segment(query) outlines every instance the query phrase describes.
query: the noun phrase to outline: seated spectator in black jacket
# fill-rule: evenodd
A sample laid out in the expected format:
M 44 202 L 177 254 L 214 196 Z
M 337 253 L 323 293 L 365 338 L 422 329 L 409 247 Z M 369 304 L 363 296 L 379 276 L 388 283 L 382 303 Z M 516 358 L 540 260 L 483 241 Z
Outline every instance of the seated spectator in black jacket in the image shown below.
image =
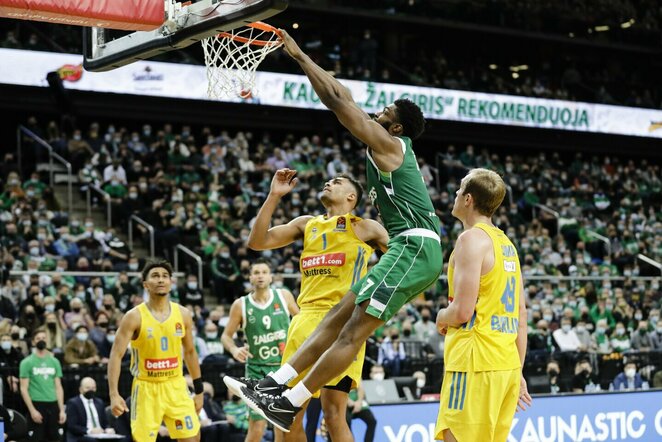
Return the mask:
M 109 426 L 105 410 L 106 406 L 100 398 L 95 397 L 96 393 L 96 382 L 91 377 L 86 377 L 81 380 L 79 390 L 80 394 L 69 399 L 66 404 L 67 421 L 66 422 L 66 442 L 94 442 L 98 439 L 87 435 L 114 434 L 115 430 Z
M 561 379 L 561 373 L 558 361 L 550 360 L 547 365 L 546 372 L 549 377 L 549 390 L 544 393 L 556 394 L 568 391 L 567 387 Z

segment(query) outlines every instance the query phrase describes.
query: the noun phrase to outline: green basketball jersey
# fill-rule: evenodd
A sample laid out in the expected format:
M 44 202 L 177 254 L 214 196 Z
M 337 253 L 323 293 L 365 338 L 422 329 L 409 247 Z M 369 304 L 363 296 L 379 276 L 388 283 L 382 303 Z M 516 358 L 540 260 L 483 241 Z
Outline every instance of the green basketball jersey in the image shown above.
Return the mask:
M 290 322 L 290 315 L 287 306 L 279 290 L 270 289 L 270 299 L 265 306 L 260 306 L 255 303 L 252 297 L 253 293 L 242 297 L 242 321 L 246 338 L 248 342 L 249 351 L 253 356 L 247 363 L 254 365 L 280 365 L 283 351 L 285 347 L 287 332 Z
M 417 228 L 430 230 L 438 235 L 440 226 L 425 182 L 418 166 L 417 160 L 412 148 L 412 141 L 407 137 L 398 137 L 402 145 L 404 156 L 402 164 L 395 170 L 391 172 L 380 171 L 367 149 L 367 181 L 368 195 L 372 204 L 376 207 L 379 212 L 381 219 L 391 238 L 406 230 Z

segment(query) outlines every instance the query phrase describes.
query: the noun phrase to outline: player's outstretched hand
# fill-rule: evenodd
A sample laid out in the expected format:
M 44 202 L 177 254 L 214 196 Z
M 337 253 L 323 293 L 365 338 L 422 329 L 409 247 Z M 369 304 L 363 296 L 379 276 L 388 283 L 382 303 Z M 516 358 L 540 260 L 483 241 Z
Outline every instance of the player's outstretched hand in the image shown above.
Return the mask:
M 298 182 L 298 178 L 296 178 L 297 171 L 288 168 L 284 168 L 276 171 L 271 184 L 270 191 L 272 195 L 279 196 L 283 196 L 290 192 L 294 188 Z
M 520 384 L 520 390 L 518 402 L 518 407 L 516 411 L 524 411 L 532 405 L 532 399 L 528 391 L 527 384 L 522 374 Z
M 253 358 L 252 354 L 248 351 L 248 346 L 243 346 L 245 347 L 237 347 L 235 350 L 232 354 L 233 357 L 238 361 L 244 363 L 246 362 L 248 358 Z
M 298 60 L 303 57 L 304 54 L 294 39 L 283 29 L 279 29 L 280 35 L 283 42 L 285 51 L 293 58 L 296 60 Z
M 118 417 L 124 413 L 129 411 L 129 410 L 124 400 L 121 396 L 117 395 L 118 396 L 111 396 L 111 411 L 114 417 Z

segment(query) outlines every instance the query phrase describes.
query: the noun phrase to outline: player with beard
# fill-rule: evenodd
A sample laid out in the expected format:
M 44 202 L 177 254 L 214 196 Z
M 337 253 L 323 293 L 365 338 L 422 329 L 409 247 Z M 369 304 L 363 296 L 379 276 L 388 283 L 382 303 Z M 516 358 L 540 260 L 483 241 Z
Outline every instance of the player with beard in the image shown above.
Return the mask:
M 200 440 L 200 426 L 198 414 L 203 405 L 203 385 L 200 368 L 192 334 L 192 313 L 187 309 L 169 300 L 172 282 L 172 267 L 166 260 L 147 262 L 142 272 L 143 286 L 149 295 L 148 301 L 133 308 L 122 319 L 111 352 L 108 367 L 108 380 L 112 414 L 117 416 L 130 411 L 132 439 L 142 442 L 156 440 L 161 423 L 165 423 L 171 438 L 186 442 L 196 442 Z M 130 343 L 131 349 L 130 372 L 134 376 L 131 398 L 131 411 L 118 391 L 121 361 Z M 183 360 L 193 380 L 195 396 L 191 398 L 183 373 Z

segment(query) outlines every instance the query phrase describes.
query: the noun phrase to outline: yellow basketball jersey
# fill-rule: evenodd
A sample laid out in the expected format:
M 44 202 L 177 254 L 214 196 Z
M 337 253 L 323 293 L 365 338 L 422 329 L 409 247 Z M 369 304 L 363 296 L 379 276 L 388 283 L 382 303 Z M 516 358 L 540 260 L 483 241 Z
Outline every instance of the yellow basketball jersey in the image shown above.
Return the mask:
M 131 359 L 130 370 L 132 375 L 138 379 L 149 381 L 166 381 L 183 376 L 182 361 L 182 340 L 186 332 L 180 306 L 170 301 L 170 316 L 164 322 L 159 322 L 148 309 L 145 303 L 139 305 L 138 310 L 141 317 L 141 325 L 138 337 L 131 342 Z
M 364 243 L 358 238 L 353 230 L 352 221 L 357 221 L 362 218 L 350 214 L 328 218 L 324 215 L 318 216 L 308 221 L 305 229 L 303 253 L 300 258 L 301 288 L 297 301 L 302 310 L 313 309 L 317 310 L 330 309 L 339 302 L 353 284 L 366 274 L 368 261 L 373 252 L 373 248 Z
M 478 223 L 474 227 L 482 230 L 488 234 L 492 240 L 495 260 L 493 268 L 486 274 L 481 276 L 477 301 L 474 313 L 470 321 L 458 327 L 449 327 L 445 340 L 444 355 L 445 369 L 451 371 L 489 371 L 514 369 L 520 367 L 520 362 L 516 344 L 518 329 L 521 272 L 517 252 L 513 244 L 501 230 L 483 223 Z M 454 265 L 448 265 L 449 302 L 454 298 L 453 280 Z M 452 253 L 450 262 L 454 263 Z

